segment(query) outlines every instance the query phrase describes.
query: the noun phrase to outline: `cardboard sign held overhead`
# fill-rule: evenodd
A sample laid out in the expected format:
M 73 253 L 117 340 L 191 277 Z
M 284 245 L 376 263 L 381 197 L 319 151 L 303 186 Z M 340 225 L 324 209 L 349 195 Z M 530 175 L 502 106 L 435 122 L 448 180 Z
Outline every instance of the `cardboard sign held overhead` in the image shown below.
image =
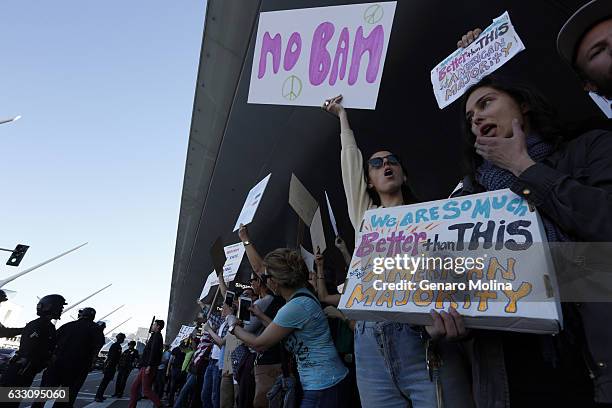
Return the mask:
M 263 179 L 256 185 L 250 190 L 244 203 L 243 207 L 234 227 L 233 232 L 237 231 L 240 227 L 240 223 L 246 225 L 252 222 L 253 219 L 264 193 L 271 175 L 271 173 Z
M 235 278 L 242 261 L 245 252 L 245 248 L 242 242 L 238 242 L 224 247 L 223 249 L 226 260 L 222 268 L 223 272 L 224 281 L 228 284 Z M 209 274 L 199 299 L 206 297 L 210 288 L 219 284 L 219 279 L 218 274 L 213 271 Z
M 316 255 L 317 249 L 320 250 L 321 255 L 325 251 L 326 247 L 326 243 L 323 225 L 321 216 L 321 212 L 320 207 L 318 207 L 312 220 L 310 227 L 310 232 L 313 251 Z
M 326 191 L 325 195 L 331 224 L 334 232 L 334 237 L 339 237 L 339 233 L 337 227 L 335 218 L 330 202 L 330 201 Z
M 521 51 L 526 48 L 515 30 L 507 11 L 500 16 L 494 19 L 492 24 L 485 29 L 476 40 L 467 47 L 457 49 L 434 68 L 431 72 L 431 80 L 434 93 L 440 109 L 444 108 L 463 95 L 470 85 L 477 83 L 482 78 L 490 74 L 499 68 Z
M 357 4 L 266 12 L 260 13 L 250 80 L 248 103 L 306 106 L 320 106 L 325 99 L 340 94 L 344 95 L 343 104 L 347 108 L 375 109 L 397 2 L 390 1 L 377 3 Z
M 315 268 L 314 263 L 315 259 L 315 255 L 311 253 L 302 246 L 300 246 L 300 249 L 301 255 L 310 273 L 311 272 L 315 272 Z
M 294 174 L 292 174 L 289 192 L 289 203 L 294 210 L 306 225 L 310 227 L 314 216 L 318 207 L 318 203 Z
M 223 244 L 221 237 L 218 237 L 213 244 L 210 249 L 210 254 L 214 269 L 217 275 L 223 271 L 223 268 L 226 261 L 226 257 Z

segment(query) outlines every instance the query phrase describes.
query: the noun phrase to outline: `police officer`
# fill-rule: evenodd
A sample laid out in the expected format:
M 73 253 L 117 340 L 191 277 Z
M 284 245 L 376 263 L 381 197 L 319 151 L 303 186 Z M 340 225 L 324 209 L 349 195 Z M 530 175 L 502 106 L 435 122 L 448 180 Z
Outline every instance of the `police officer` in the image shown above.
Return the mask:
M 23 330 L 23 328 L 8 328 L 3 325 L 0 322 L 0 337 L 5 337 L 9 338 L 18 336 L 18 335 L 22 334 Z M 8 299 L 6 295 L 5 291 L 0 289 L 0 303 L 7 301 Z
M 118 372 L 115 387 L 115 392 L 112 397 L 120 398 L 123 397 L 123 394 L 127 380 L 132 369 L 135 367 L 136 363 L 139 359 L 139 352 L 135 349 L 136 343 L 135 341 L 130 341 L 128 344 L 128 348 L 122 354 L 119 360 L 118 365 Z
M 69 387 L 69 403 L 60 405 L 72 407 L 80 389 L 85 381 L 99 351 L 105 341 L 104 336 L 98 325 L 94 321 L 96 312 L 94 308 L 87 307 L 79 310 L 78 320 L 67 323 L 57 330 L 57 344 L 49 366 L 43 374 L 41 387 Z M 36 403 L 32 405 L 41 408 L 42 404 Z
M 28 323 L 24 328 L 21 337 L 19 349 L 9 363 L 7 370 L 0 382 L 0 386 L 7 387 L 29 387 L 37 373 L 43 370 L 48 363 L 56 343 L 56 332 L 55 327 L 51 320 L 60 318 L 63 308 L 66 304 L 65 299 L 60 295 L 54 294 L 45 296 L 38 301 L 37 308 L 37 314 L 39 318 Z M 3 403 L 3 407 L 18 407 L 20 402 Z
M 121 345 L 124 341 L 126 336 L 122 332 L 116 335 L 116 341 L 110 346 L 105 363 L 104 362 L 103 378 L 98 388 L 95 398 L 95 402 L 104 402 L 104 392 L 114 377 L 118 363 L 122 354 L 122 349 Z

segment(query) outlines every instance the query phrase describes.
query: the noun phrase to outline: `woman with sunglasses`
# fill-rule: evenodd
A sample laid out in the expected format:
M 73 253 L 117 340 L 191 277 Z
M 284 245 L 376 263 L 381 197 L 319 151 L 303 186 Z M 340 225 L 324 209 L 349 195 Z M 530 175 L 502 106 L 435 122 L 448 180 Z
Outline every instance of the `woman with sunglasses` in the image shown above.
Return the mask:
M 438 401 L 435 383 L 431 381 L 426 362 L 426 341 L 420 329 L 402 323 L 359 321 L 355 327 L 355 352 L 358 387 L 363 407 L 407 407 L 410 403 L 413 408 L 434 408 L 438 406 Z M 342 96 L 338 96 L 324 102 L 323 109 L 337 116 L 340 120 L 341 160 L 342 177 L 347 201 L 349 216 L 355 231 L 358 231 L 365 212 L 370 208 L 399 206 L 417 202 L 414 195 L 407 184 L 407 176 L 398 156 L 387 150 L 380 150 L 371 155 L 365 163 L 349 124 L 347 112 L 341 104 Z M 453 399 L 451 407 L 471 407 L 470 403 L 464 406 L 458 390 L 464 390 L 462 395 L 469 394 L 467 384 L 462 380 L 466 376 L 456 375 L 449 375 L 442 378 L 445 398 Z M 448 373 L 453 372 L 450 361 L 444 368 Z
M 271 251 L 263 260 L 265 271 L 262 277 L 266 285 L 276 294 L 281 296 L 286 300 L 286 304 L 280 308 L 274 318 L 270 319 L 260 314 L 266 326 L 265 330 L 258 336 L 250 333 L 240 326 L 236 317 L 232 315 L 227 317 L 231 333 L 250 346 L 259 351 L 268 349 L 284 340 L 285 349 L 294 354 L 297 363 L 300 380 L 304 393 L 299 407 L 306 408 L 315 407 L 324 408 L 347 407 L 345 399 L 347 392 L 346 387 L 348 370 L 341 361 L 333 342 L 326 317 L 318 300 L 307 288 L 309 273 L 301 256 L 295 250 L 284 248 Z

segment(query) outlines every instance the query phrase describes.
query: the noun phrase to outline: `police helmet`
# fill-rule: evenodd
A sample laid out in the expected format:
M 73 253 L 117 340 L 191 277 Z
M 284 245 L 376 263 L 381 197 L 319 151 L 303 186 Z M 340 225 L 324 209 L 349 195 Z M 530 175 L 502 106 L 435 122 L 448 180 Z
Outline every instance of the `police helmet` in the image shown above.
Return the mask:
M 81 309 L 78 311 L 78 319 L 87 319 L 93 321 L 95 317 L 96 313 L 96 310 L 90 307 L 86 307 Z
M 64 297 L 60 295 L 56 294 L 48 295 L 41 298 L 38 303 L 36 308 L 38 316 L 44 316 L 48 317 L 52 319 L 59 319 L 63 310 L 63 306 L 67 304 Z

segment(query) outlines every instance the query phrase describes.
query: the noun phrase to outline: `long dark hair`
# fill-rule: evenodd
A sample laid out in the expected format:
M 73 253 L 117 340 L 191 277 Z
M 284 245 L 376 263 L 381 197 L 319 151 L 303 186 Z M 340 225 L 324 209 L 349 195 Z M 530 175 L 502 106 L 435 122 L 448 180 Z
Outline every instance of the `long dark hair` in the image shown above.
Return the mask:
M 408 181 L 404 181 L 402 184 L 401 189 L 403 200 L 404 205 L 412 204 L 419 202 L 418 198 L 409 186 Z M 381 200 L 379 194 L 372 188 L 367 188 L 368 194 L 376 206 L 381 206 Z M 369 167 L 368 160 L 363 160 L 364 177 L 367 185 L 369 182 Z M 393 154 L 399 159 L 400 165 L 403 175 L 407 177 L 408 173 L 406 170 L 401 157 L 396 154 Z M 377 152 L 382 151 L 387 151 L 384 149 L 380 149 L 372 152 L 368 157 L 369 158 Z
M 543 140 L 551 144 L 557 149 L 566 138 L 566 133 L 561 125 L 556 111 L 544 96 L 532 86 L 498 75 L 489 75 L 470 87 L 463 96 L 461 100 L 461 120 L 464 143 L 464 152 L 463 169 L 466 175 L 474 175 L 476 169 L 483 161 L 482 157 L 476 154 L 474 147 L 476 136 L 471 132 L 471 127 L 466 118 L 465 114 L 467 101 L 470 95 L 476 90 L 483 87 L 489 87 L 508 94 L 519 106 L 525 105 L 528 109 L 525 115 L 528 119 L 532 131 L 536 132 Z

